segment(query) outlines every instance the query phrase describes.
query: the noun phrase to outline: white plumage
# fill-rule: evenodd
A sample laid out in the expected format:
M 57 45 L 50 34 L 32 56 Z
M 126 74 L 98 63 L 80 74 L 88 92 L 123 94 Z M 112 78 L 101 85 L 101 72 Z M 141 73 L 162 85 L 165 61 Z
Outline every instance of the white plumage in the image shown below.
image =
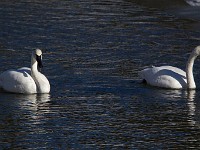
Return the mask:
M 49 93 L 50 91 L 50 85 L 48 80 L 43 74 L 38 71 L 38 67 L 42 67 L 41 61 L 42 57 L 42 51 L 38 49 L 37 49 L 32 53 L 31 64 L 31 68 L 24 67 L 16 70 L 10 70 L 6 71 L 1 74 L 0 75 L 0 87 L 4 90 L 8 92 L 19 93 L 29 94 L 38 93 Z
M 186 72 L 178 68 L 171 66 L 167 66 L 153 67 L 147 68 L 139 72 L 139 76 L 147 82 L 147 84 L 158 87 L 166 88 L 171 89 L 195 89 L 196 87 L 196 86 L 193 75 L 193 67 L 194 61 L 196 58 L 200 53 L 200 46 L 197 46 L 192 52 L 188 60 L 186 67 Z

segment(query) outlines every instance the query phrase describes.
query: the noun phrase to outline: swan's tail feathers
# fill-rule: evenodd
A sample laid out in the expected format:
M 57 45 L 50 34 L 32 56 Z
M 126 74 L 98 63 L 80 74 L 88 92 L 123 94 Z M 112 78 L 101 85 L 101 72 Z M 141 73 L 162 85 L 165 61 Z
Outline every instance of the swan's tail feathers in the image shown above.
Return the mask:
M 148 77 L 149 76 L 151 75 L 152 70 L 155 70 L 153 69 L 157 67 L 153 66 L 150 66 L 152 67 L 148 67 L 142 70 L 138 73 L 140 78 L 145 79 L 145 81 Z
M 146 71 L 144 70 L 143 70 L 138 73 L 138 74 L 141 79 L 141 83 L 143 84 L 147 84 L 147 82 L 145 78 L 144 72 Z

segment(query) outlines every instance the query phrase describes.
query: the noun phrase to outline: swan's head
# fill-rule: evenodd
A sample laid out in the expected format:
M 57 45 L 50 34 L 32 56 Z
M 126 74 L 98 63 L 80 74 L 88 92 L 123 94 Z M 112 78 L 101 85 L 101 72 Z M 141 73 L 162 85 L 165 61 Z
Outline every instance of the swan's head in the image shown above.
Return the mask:
M 35 53 L 37 56 L 41 56 L 42 55 L 42 51 L 40 49 L 36 49 L 35 52 Z
M 198 46 L 194 49 L 193 53 L 194 55 L 199 56 L 200 54 L 200 46 Z
M 36 49 L 33 53 L 33 58 L 37 61 L 39 69 L 40 68 L 42 68 L 43 67 L 42 62 L 42 51 L 40 49 Z

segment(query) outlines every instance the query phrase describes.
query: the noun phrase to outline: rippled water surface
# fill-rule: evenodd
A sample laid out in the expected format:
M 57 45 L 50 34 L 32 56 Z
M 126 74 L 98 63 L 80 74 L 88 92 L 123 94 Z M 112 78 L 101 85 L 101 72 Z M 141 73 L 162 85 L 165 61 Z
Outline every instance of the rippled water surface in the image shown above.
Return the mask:
M 31 51 L 36 48 L 42 48 L 44 52 L 43 58 L 44 64 L 43 73 L 47 76 L 51 84 L 51 94 L 25 95 L 0 92 L 0 149 L 129 149 L 197 149 L 200 145 L 200 91 L 200 69 L 199 60 L 195 60 L 194 75 L 197 86 L 197 91 L 167 90 L 155 88 L 141 84 L 141 80 L 138 76 L 138 71 L 148 66 L 155 65 L 172 65 L 184 69 L 189 54 L 194 47 L 200 44 L 199 19 L 199 7 L 192 7 L 182 0 L 177 0 L 161 3 L 155 0 L 148 3 L 144 0 L 106 0 L 98 1 L 92 0 L 88 1 L 77 0 L 73 1 L 57 0 L 18 0 L 2 0 L 0 4 L 0 72 L 10 69 L 25 66 L 29 67 Z

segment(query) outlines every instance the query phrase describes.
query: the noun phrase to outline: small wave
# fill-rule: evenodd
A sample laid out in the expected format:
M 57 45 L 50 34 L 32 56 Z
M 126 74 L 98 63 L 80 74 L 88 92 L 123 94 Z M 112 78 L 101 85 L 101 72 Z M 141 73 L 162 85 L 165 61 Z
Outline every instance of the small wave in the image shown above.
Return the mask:
M 194 6 L 200 6 L 200 0 L 185 0 L 189 5 Z

